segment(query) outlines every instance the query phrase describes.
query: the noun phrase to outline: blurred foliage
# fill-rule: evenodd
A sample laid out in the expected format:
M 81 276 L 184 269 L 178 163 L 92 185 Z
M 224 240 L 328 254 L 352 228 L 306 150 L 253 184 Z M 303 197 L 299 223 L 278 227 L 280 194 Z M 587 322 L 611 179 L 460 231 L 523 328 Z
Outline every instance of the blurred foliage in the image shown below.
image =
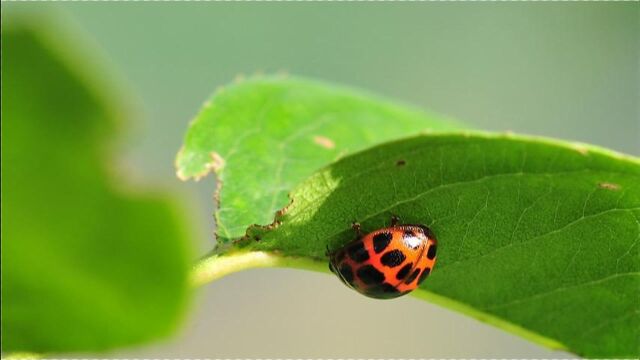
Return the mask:
M 587 145 L 516 136 L 462 131 L 426 134 L 380 145 L 346 157 L 344 152 L 358 150 L 373 143 L 427 127 L 446 129 L 447 124 L 404 108 L 343 90 L 317 86 L 297 79 L 254 80 L 222 91 L 206 106 L 187 133 L 185 147 L 178 157 L 178 171 L 183 177 L 204 175 L 211 167 L 223 181 L 218 215 L 219 226 L 234 229 L 221 234 L 237 239 L 203 262 L 199 271 L 208 272 L 219 262 L 220 266 L 246 268 L 246 260 L 265 267 L 261 256 L 247 256 L 246 250 L 268 252 L 270 264 L 314 268 L 294 259 L 304 258 L 326 265 L 326 248 L 336 249 L 354 239 L 350 224 L 356 220 L 368 231 L 387 225 L 391 215 L 399 215 L 404 222 L 425 224 L 433 229 L 439 240 L 439 260 L 431 276 L 414 295 L 442 304 L 549 347 L 565 349 L 589 357 L 638 356 L 640 267 L 638 248 L 640 213 L 640 163 L 637 159 Z M 285 192 L 292 188 L 289 205 L 280 210 L 273 221 L 264 219 L 286 203 Z M 267 226 L 250 226 L 246 233 L 238 228 L 259 220 Z M 306 175 L 325 165 L 311 176 Z
M 44 19 L 14 20 L 10 25 L 2 24 L 2 215 L 2 351 L 42 352 L 94 351 L 141 343 L 167 334 L 174 330 L 182 316 L 188 295 L 187 273 L 189 268 L 190 252 L 186 228 L 173 203 L 163 195 L 122 190 L 110 173 L 105 150 L 109 137 L 115 136 L 116 111 L 120 106 L 104 99 L 104 87 L 91 72 L 97 71 L 85 62 L 86 57 L 70 52 L 69 45 L 78 48 L 78 43 L 67 42 L 62 49 L 55 45 L 62 37 L 49 35 L 54 27 L 35 26 Z

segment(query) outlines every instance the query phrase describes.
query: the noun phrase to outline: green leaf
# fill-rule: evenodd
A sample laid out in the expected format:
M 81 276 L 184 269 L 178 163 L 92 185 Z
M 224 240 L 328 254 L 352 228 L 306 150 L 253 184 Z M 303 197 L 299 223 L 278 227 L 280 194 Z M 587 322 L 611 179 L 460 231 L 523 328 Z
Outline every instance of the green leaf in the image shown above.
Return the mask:
M 47 34 L 55 27 L 38 28 L 12 18 L 12 26 L 3 24 L 2 35 L 2 221 L 2 351 L 59 352 L 106 350 L 115 347 L 136 344 L 166 335 L 175 328 L 182 316 L 188 293 L 187 278 L 190 254 L 185 227 L 173 203 L 164 195 L 126 191 L 112 175 L 104 152 L 109 135 L 114 133 L 117 108 L 104 99 L 102 86 L 89 71 L 83 72 L 86 62 L 55 46 Z
M 218 242 L 224 242 L 243 236 L 247 227 L 252 224 L 266 224 L 272 221 L 274 212 L 288 204 L 287 194 L 290 189 L 318 169 L 347 154 L 384 141 L 428 130 L 441 130 L 458 128 L 454 123 L 436 118 L 414 109 L 392 105 L 386 101 L 350 90 L 294 78 L 267 77 L 254 79 L 222 89 L 209 101 L 190 127 L 184 145 L 177 158 L 178 176 L 183 179 L 203 177 L 211 168 L 217 173 L 221 190 L 217 196 L 220 205 L 216 212 Z
M 325 248 L 336 249 L 354 238 L 350 223 L 358 220 L 366 231 L 388 226 L 391 215 L 399 215 L 404 222 L 427 224 L 438 237 L 438 262 L 430 277 L 415 294 L 467 313 L 548 346 L 567 349 L 580 355 L 592 357 L 637 357 L 640 332 L 640 261 L 638 255 L 640 232 L 640 162 L 636 159 L 591 147 L 531 138 L 479 133 L 426 135 L 385 144 L 345 158 L 319 171 L 294 189 L 291 204 L 270 226 L 249 228 L 247 239 L 240 243 L 247 249 L 285 257 L 313 259 L 326 265 Z
M 203 176 L 212 166 L 224 179 L 218 216 L 224 237 L 243 237 L 220 248 L 196 267 L 192 280 L 198 284 L 250 267 L 282 266 L 327 271 L 326 248 L 337 249 L 354 238 L 350 225 L 356 220 L 368 231 L 388 225 L 391 215 L 398 215 L 406 222 L 430 225 L 439 238 L 439 261 L 429 280 L 413 294 L 467 314 L 539 343 L 590 357 L 640 356 L 637 340 L 640 335 L 640 260 L 637 253 L 640 236 L 640 163 L 637 159 L 586 145 L 515 136 L 467 132 L 427 134 L 377 146 L 341 159 L 317 172 L 293 188 L 291 184 L 315 167 L 340 157 L 341 152 L 362 148 L 371 143 L 409 131 L 420 116 L 390 104 L 359 98 L 358 106 L 336 106 L 347 103 L 345 91 L 313 86 L 319 93 L 307 89 L 307 82 L 266 79 L 238 85 L 214 98 L 189 130 L 186 146 L 177 160 L 182 177 Z M 329 138 L 336 144 L 360 144 L 326 155 L 330 150 L 314 144 L 312 137 L 318 135 Z M 266 224 L 268 215 L 287 200 L 281 198 L 291 186 L 290 204 L 279 210 L 269 226 L 254 225 L 241 231 L 242 226 L 252 223 Z M 394 117 L 406 113 L 407 126 L 398 121 L 381 135 L 375 129 L 394 123 Z M 381 136 L 366 143 L 360 142 L 368 131 Z M 326 116 L 339 121 L 315 124 Z

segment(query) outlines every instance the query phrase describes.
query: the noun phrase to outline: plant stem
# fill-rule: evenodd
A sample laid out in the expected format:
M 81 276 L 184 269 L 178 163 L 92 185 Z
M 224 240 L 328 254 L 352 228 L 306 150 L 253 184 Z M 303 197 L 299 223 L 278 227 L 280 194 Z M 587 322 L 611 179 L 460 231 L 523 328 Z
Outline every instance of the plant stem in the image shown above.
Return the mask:
M 13 352 L 15 353 L 10 353 L 6 355 L 2 356 L 2 360 L 36 360 L 44 358 L 43 354 L 41 354 L 30 352 Z
M 236 250 L 227 253 L 211 255 L 199 261 L 194 267 L 191 274 L 191 284 L 196 287 L 221 278 L 232 273 L 252 268 L 277 267 L 281 267 L 301 269 L 320 272 L 329 272 L 327 262 L 313 259 L 306 257 L 297 257 L 283 256 L 274 252 L 240 250 Z
M 253 268 L 276 267 L 294 268 L 320 272 L 329 272 L 326 260 L 314 259 L 306 257 L 288 257 L 276 252 L 241 250 L 234 250 L 227 253 L 213 254 L 203 259 L 193 267 L 190 283 L 194 286 L 200 286 L 218 279 L 235 272 Z M 468 315 L 476 319 L 518 335 L 535 343 L 557 350 L 568 350 L 565 345 L 555 340 L 548 338 L 496 317 L 491 314 L 480 311 L 467 305 L 420 288 L 411 293 L 413 296 Z

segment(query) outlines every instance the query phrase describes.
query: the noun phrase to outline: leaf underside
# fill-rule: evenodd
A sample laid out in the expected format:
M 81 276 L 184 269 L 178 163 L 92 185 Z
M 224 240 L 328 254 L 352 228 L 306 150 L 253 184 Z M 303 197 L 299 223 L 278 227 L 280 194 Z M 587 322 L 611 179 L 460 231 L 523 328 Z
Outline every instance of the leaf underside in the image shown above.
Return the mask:
M 2 26 L 2 266 L 2 352 L 22 351 L 43 353 L 104 350 L 143 342 L 166 335 L 176 327 L 184 309 L 188 291 L 187 275 L 190 259 L 185 228 L 171 202 L 163 197 L 127 193 L 117 190 L 107 168 L 103 151 L 107 136 L 114 131 L 114 110 L 79 70 L 66 61 L 68 53 L 53 46 L 47 35 L 51 28 L 41 28 L 12 19 L 12 27 Z

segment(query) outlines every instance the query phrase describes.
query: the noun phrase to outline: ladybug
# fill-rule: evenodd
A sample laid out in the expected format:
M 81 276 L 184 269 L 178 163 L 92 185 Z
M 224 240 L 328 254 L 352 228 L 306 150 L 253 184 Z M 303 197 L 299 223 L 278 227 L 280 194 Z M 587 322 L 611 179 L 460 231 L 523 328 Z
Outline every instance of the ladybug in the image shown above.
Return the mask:
M 354 223 L 353 227 L 357 234 L 357 238 L 335 252 L 327 251 L 330 259 L 329 267 L 332 272 L 338 276 L 345 285 L 369 297 L 380 299 L 391 299 L 407 294 L 419 286 L 431 272 L 435 264 L 437 241 L 432 231 L 426 225 L 398 225 L 398 217 L 392 217 L 391 226 L 377 230 L 362 236 L 359 223 Z

